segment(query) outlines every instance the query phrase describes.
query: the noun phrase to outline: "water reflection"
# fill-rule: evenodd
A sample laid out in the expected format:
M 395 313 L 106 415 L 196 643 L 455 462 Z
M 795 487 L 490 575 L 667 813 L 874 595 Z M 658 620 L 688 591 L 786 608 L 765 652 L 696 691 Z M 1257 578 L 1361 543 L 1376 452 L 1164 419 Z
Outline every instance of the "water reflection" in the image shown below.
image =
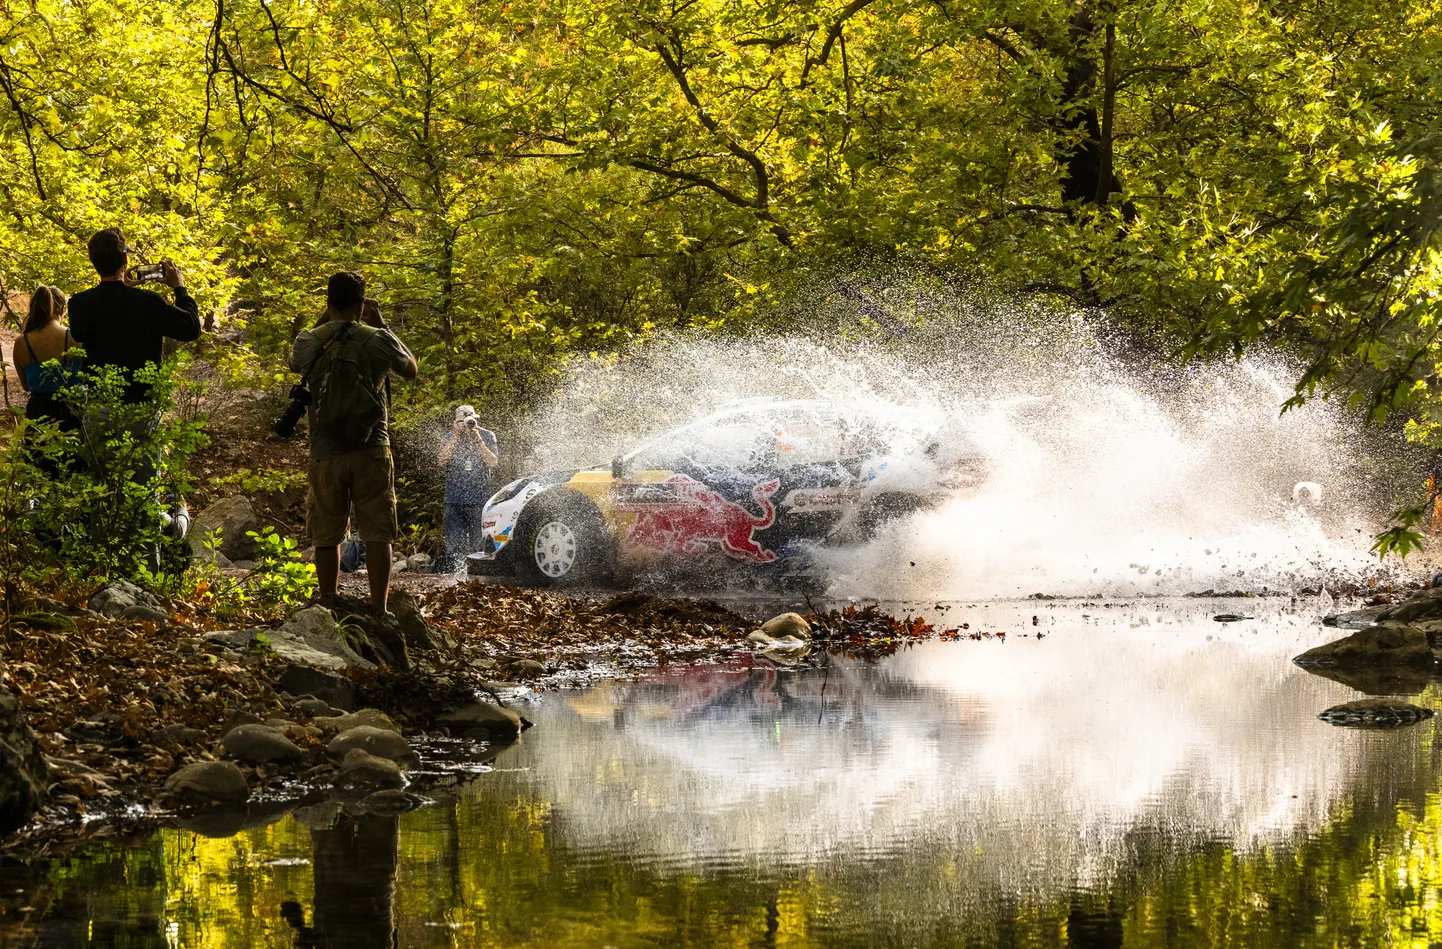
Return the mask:
M 295 931 L 295 945 L 307 949 L 370 949 L 393 946 L 395 933 L 393 901 L 398 852 L 398 819 L 392 816 L 368 815 L 354 816 L 341 812 L 331 825 L 311 831 L 313 870 L 313 924 L 306 927 L 304 908 L 294 898 L 281 904 L 281 916 Z
M 1212 604 L 996 605 L 969 613 L 971 626 L 1014 631 L 1005 642 L 931 643 L 873 667 L 841 659 L 805 672 L 728 666 L 681 669 L 538 699 L 526 712 L 539 726 L 495 761 L 496 771 L 399 820 L 318 808 L 219 839 L 171 829 L 131 847 L 105 846 L 47 865 L 0 868 L 0 945 L 247 946 L 1134 946 L 1423 945 L 1442 937 L 1442 862 L 1435 721 L 1390 734 L 1338 730 L 1314 718 L 1319 710 L 1357 696 L 1351 687 L 1295 669 L 1288 658 L 1327 637 L 1310 616 L 1271 607 L 1250 623 L 1214 624 Z

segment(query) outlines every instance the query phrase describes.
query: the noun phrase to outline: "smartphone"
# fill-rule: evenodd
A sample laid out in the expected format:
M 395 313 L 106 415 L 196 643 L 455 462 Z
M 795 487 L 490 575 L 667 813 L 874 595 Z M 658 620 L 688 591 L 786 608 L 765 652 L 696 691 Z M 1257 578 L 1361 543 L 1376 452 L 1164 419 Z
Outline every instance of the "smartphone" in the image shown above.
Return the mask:
M 164 264 L 145 264 L 130 269 L 129 274 L 131 281 L 139 283 L 160 281 L 164 279 Z

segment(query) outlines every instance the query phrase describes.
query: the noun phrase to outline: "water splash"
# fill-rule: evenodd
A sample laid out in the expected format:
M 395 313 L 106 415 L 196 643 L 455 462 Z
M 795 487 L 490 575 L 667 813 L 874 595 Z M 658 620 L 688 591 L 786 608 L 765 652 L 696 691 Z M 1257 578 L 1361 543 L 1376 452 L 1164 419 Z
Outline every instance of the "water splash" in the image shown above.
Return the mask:
M 948 432 L 977 444 L 990 463 L 990 477 L 978 492 L 888 525 L 865 547 L 822 552 L 832 594 L 889 598 L 1174 594 L 1209 590 L 1300 590 L 1378 570 L 1367 547 L 1408 473 L 1401 444 L 1362 428 L 1329 403 L 1316 402 L 1281 416 L 1296 370 L 1279 356 L 1182 369 L 1106 337 L 1089 315 L 1030 307 L 1000 308 L 948 290 L 907 286 L 902 299 L 891 299 L 891 325 L 879 328 L 875 319 L 830 319 L 826 335 L 780 334 L 739 338 L 697 334 L 667 336 L 613 359 L 593 359 L 573 365 L 556 396 L 531 421 L 530 471 L 602 463 L 643 438 L 747 397 L 817 398 Z M 1292 495 L 1298 481 L 1322 485 L 1322 500 Z M 817 310 L 851 304 L 818 297 Z

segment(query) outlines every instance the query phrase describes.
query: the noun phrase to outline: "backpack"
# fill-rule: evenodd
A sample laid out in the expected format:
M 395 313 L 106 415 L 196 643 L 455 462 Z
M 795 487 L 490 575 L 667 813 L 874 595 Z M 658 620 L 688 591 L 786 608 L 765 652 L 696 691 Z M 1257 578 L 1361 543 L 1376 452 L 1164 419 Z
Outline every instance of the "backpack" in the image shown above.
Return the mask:
M 386 405 L 379 388 L 373 382 L 371 359 L 367 352 L 368 343 L 381 330 L 362 324 L 351 323 L 339 330 L 338 335 L 319 355 L 314 366 L 312 436 L 318 435 L 347 451 L 364 449 L 377 428 L 385 422 Z

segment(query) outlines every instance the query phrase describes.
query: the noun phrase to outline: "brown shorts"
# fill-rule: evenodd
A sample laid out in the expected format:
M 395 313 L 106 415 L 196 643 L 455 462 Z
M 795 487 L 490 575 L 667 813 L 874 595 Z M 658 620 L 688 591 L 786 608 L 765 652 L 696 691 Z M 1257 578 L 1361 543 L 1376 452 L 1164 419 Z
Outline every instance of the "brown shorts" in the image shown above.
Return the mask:
M 336 546 L 346 537 L 352 507 L 356 527 L 363 541 L 370 543 L 394 543 L 398 534 L 392 458 L 388 447 L 378 447 L 320 459 L 311 459 L 306 514 L 307 533 L 316 547 Z

